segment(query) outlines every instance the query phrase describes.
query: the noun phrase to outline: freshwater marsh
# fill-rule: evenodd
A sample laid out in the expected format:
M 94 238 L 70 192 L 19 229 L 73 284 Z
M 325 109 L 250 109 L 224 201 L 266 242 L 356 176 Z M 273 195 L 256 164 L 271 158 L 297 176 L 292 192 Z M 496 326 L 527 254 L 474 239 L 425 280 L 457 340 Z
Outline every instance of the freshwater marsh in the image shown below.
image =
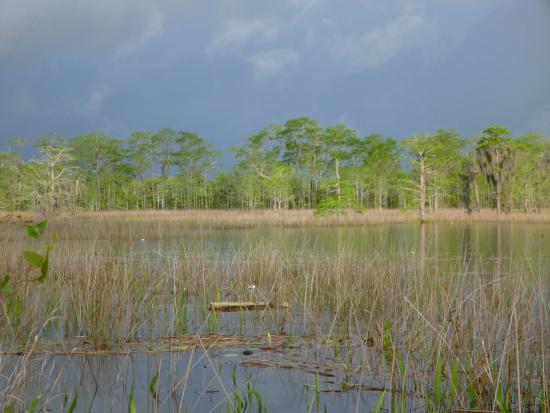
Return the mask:
M 521 223 L 410 223 L 352 226 L 254 226 L 246 228 L 219 228 L 161 219 L 124 220 L 87 218 L 50 219 L 45 237 L 55 234 L 47 282 L 40 285 L 28 284 L 31 273 L 21 256 L 26 249 L 39 250 L 43 241 L 28 239 L 22 225 L 4 225 L 0 235 L 0 273 L 11 274 L 15 298 L 4 299 L 0 358 L 2 403 L 22 411 L 38 399 L 39 410 L 67 410 L 77 394 L 78 411 L 125 411 L 132 401 L 143 411 L 289 411 L 372 411 L 463 410 L 474 408 L 498 411 L 548 411 L 548 400 L 550 264 L 550 225 Z M 263 300 L 277 304 L 288 302 L 291 308 L 221 313 L 208 311 L 210 301 Z

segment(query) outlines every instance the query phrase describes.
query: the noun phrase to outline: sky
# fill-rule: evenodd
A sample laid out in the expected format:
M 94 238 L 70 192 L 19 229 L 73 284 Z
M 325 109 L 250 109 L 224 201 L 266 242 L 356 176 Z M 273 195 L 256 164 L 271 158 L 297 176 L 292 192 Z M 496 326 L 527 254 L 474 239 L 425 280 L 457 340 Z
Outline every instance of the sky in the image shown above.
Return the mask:
M 52 132 L 67 137 L 99 130 L 121 139 L 138 130 L 156 130 L 167 127 L 199 133 L 222 151 L 239 144 L 265 126 L 299 116 L 311 116 L 324 125 L 343 122 L 361 134 L 379 133 L 399 139 L 415 133 L 430 133 L 440 128 L 454 128 L 464 136 L 473 136 L 491 124 L 504 124 L 515 134 L 534 132 L 550 135 L 550 0 L 271 0 L 0 0 L 0 150 L 9 150 L 11 137 L 22 136 L 32 140 Z

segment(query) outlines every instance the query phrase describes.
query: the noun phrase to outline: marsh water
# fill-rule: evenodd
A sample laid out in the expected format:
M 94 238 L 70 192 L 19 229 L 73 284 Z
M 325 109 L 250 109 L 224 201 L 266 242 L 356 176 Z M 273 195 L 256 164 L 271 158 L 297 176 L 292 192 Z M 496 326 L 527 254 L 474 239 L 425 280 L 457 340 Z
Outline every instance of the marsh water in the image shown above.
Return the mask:
M 343 343 L 341 352 L 348 352 L 345 360 L 324 342 L 309 336 L 311 327 L 301 322 L 303 315 L 299 308 L 291 308 L 283 335 L 267 334 L 262 325 L 262 314 L 250 313 L 221 314 L 214 332 L 192 321 L 199 318 L 198 309 L 189 304 L 187 334 L 198 333 L 234 334 L 252 339 L 225 346 L 182 346 L 163 353 L 161 344 L 155 343 L 155 351 L 141 351 L 125 354 L 34 355 L 28 364 L 33 378 L 24 391 L 29 402 L 39 396 L 60 402 L 67 392 L 69 402 L 78 393 L 78 411 L 105 412 L 126 411 L 132 391 L 139 411 L 227 411 L 238 406 L 242 400 L 256 411 L 261 407 L 271 411 L 373 411 L 390 380 L 383 355 L 355 350 L 353 340 Z M 316 260 L 319 267 L 342 255 L 394 260 L 409 256 L 419 258 L 422 265 L 438 267 L 441 275 L 455 271 L 470 271 L 472 275 L 510 277 L 520 268 L 542 274 L 542 293 L 548 301 L 550 281 L 550 224 L 462 224 L 406 224 L 353 227 L 213 229 L 172 228 L 169 233 L 150 231 L 142 234 L 138 226 L 120 236 L 58 239 L 56 249 L 70 250 L 72 254 L 86 254 L 93 244 L 108 245 L 105 261 L 139 262 L 155 271 L 170 271 L 174 260 L 190 260 L 199 253 L 224 268 L 225 263 L 251 259 L 259 246 L 265 246 L 295 260 Z M 342 385 L 350 363 L 365 363 L 365 354 L 371 369 L 346 387 Z M 158 339 L 158 326 L 146 324 L 137 332 L 138 339 Z M 425 410 L 425 401 L 408 396 L 407 411 Z M 334 322 L 328 310 L 315 318 L 318 324 Z M 3 363 L 18 363 L 20 356 L 3 356 Z M 255 285 L 255 295 L 267 290 L 271 286 Z M 285 343 L 273 351 L 268 345 L 277 340 Z M 240 291 L 229 298 L 250 299 Z M 391 410 L 391 397 L 385 397 L 384 408 Z M 68 346 L 80 349 L 79 339 L 75 339 Z M 208 298 L 213 301 L 226 298 L 222 295 Z M 12 239 L 10 246 L 26 241 Z

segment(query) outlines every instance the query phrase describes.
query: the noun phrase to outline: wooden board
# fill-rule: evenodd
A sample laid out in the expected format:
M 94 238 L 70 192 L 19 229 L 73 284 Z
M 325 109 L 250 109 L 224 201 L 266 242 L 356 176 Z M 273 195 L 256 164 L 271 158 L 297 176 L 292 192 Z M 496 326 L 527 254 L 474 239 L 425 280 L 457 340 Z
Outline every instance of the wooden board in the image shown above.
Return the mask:
M 252 311 L 269 309 L 274 308 L 281 308 L 285 309 L 289 308 L 289 304 L 285 302 L 281 304 L 271 303 L 273 302 L 257 301 L 240 301 L 238 302 L 211 302 L 209 308 L 210 311 L 219 311 L 223 312 L 238 311 Z
M 5 224 L 26 223 L 32 223 L 33 221 L 34 220 L 28 218 L 24 218 L 20 215 L 7 214 L 9 215 L 0 216 L 0 224 L 4 223 Z

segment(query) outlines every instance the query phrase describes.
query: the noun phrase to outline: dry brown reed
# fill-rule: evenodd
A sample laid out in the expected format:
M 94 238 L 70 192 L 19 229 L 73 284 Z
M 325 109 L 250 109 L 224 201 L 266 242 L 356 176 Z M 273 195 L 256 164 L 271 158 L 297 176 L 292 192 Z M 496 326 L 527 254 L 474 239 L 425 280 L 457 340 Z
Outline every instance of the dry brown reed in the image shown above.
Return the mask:
M 414 209 L 391 209 L 379 210 L 375 209 L 358 212 L 351 210 L 341 214 L 326 215 L 320 216 L 316 215 L 314 210 L 270 210 L 266 209 L 258 210 L 181 210 L 175 211 L 169 210 L 161 211 L 157 210 L 147 211 L 115 211 L 86 213 L 80 212 L 76 216 L 80 218 L 125 220 L 126 221 L 175 221 L 195 226 L 219 228 L 245 228 L 268 225 L 293 227 L 298 226 L 347 226 L 414 222 L 418 221 L 418 212 Z M 430 211 L 426 213 L 426 222 L 533 222 L 550 223 L 550 210 L 525 213 L 521 211 L 515 211 L 498 215 L 494 210 L 486 209 L 470 214 L 461 209 L 440 209 L 436 211 Z
M 261 209 L 254 210 L 240 209 L 227 209 L 225 210 L 128 210 L 93 212 L 79 211 L 69 215 L 63 215 L 56 217 L 64 220 L 71 219 L 104 220 L 120 222 L 157 222 L 166 223 L 175 222 L 179 224 L 195 227 L 212 228 L 247 228 L 265 226 L 299 227 L 304 226 L 349 226 L 418 222 L 418 212 L 414 209 L 389 209 L 379 210 L 375 209 L 358 212 L 350 210 L 340 214 L 324 215 L 318 216 L 314 210 L 303 209 L 291 210 L 283 210 Z M 495 210 L 486 209 L 468 214 L 462 209 L 454 208 L 427 211 L 425 221 L 454 223 L 465 222 L 499 222 L 522 223 L 550 223 L 550 209 L 545 209 L 538 212 L 525 212 L 518 210 L 507 213 L 497 214 Z M 14 222 L 18 220 L 41 219 L 45 217 L 28 212 L 6 214 L 6 222 Z

